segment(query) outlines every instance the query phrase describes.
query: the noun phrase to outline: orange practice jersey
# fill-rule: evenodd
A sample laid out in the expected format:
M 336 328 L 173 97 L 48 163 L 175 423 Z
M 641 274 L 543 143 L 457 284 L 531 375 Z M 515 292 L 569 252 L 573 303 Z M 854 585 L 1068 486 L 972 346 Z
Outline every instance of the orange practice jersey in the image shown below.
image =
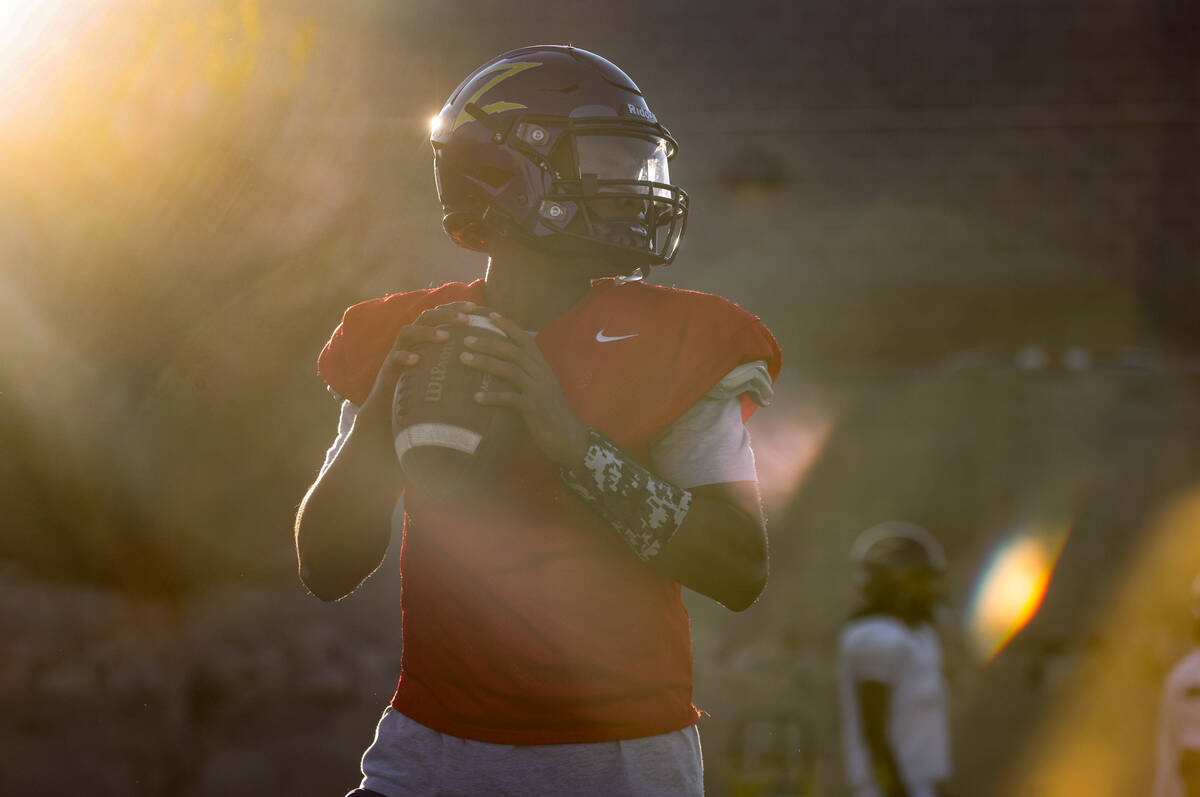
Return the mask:
M 415 492 L 408 493 L 401 556 L 403 619 L 402 669 L 392 706 L 421 724 L 451 735 L 494 743 L 539 744 L 607 741 L 655 735 L 687 727 L 699 717 L 692 703 L 690 635 L 679 584 L 637 559 L 615 532 L 561 486 L 556 467 L 526 438 L 503 474 L 480 492 L 448 506 L 425 501 Z M 780 350 L 760 320 L 718 296 L 649 285 L 599 280 L 575 306 L 546 325 L 535 339 L 579 417 L 645 463 L 651 442 L 732 368 L 747 361 L 765 360 L 773 379 L 780 369 Z M 484 305 L 483 280 L 375 299 L 350 308 L 320 356 L 319 371 L 334 390 L 361 405 L 399 329 L 430 307 L 464 299 Z M 743 399 L 745 418 L 755 405 Z

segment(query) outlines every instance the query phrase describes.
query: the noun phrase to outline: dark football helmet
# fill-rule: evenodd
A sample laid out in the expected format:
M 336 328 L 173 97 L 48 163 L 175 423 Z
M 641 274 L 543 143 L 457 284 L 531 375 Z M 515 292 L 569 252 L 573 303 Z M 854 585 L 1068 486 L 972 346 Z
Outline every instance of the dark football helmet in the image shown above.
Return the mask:
M 904 521 L 888 521 L 872 527 L 861 533 L 852 546 L 851 557 L 856 567 L 864 571 L 914 569 L 926 569 L 940 573 L 946 569 L 946 557 L 941 545 L 933 535 L 921 526 Z
M 668 162 L 678 149 L 674 138 L 656 119 L 635 83 L 614 64 L 588 51 L 566 46 L 532 46 L 504 53 L 475 69 L 450 96 L 431 128 L 436 183 L 446 231 L 460 246 L 487 252 L 491 236 L 512 232 L 534 247 L 559 254 L 597 256 L 629 268 L 667 264 L 674 258 L 685 228 L 688 205 L 687 193 L 669 181 Z
M 905 521 L 888 521 L 872 527 L 861 533 L 852 546 L 851 556 L 855 569 L 855 586 L 868 603 L 877 606 L 889 605 L 898 608 L 929 610 L 940 597 L 940 580 L 946 569 L 946 557 L 942 546 L 932 534 L 922 527 Z

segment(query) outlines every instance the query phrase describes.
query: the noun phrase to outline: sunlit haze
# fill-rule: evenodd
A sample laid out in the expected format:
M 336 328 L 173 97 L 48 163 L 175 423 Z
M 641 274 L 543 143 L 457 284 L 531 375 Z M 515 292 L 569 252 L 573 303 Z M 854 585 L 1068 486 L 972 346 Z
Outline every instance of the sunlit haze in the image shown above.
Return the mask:
M 1097 640 L 1074 664 L 1038 736 L 1028 741 L 1026 761 L 1014 770 L 1015 776 L 1002 793 L 1038 797 L 1084 794 L 1099 797 L 1118 797 L 1147 791 L 1130 791 L 1128 784 L 1146 776 L 1140 768 L 1154 741 L 1156 704 L 1135 687 L 1148 683 L 1157 690 L 1158 680 L 1146 678 L 1154 672 L 1147 650 L 1169 658 L 1174 644 L 1187 643 L 1162 634 L 1172 620 L 1178 628 L 1187 628 L 1190 585 L 1200 562 L 1200 486 L 1176 495 L 1147 529 L 1143 545 L 1129 556 L 1125 575 L 1108 584 L 1102 605 L 1095 607 L 1097 620 L 1090 624 Z M 1080 607 L 1081 620 L 1088 607 Z
M 943 790 L 958 797 L 1140 797 L 1151 793 L 1163 683 L 1196 644 L 1191 589 L 1200 554 L 1200 293 L 1197 146 L 1200 0 L 929 3 L 513 2 L 473 0 L 0 0 L 0 707 L 0 794 L 146 795 L 346 794 L 402 666 L 402 594 L 433 596 L 401 576 L 402 522 L 375 571 L 349 599 L 325 605 L 298 579 L 295 518 L 344 422 L 318 360 L 332 336 L 357 384 L 371 377 L 370 339 L 407 313 L 405 294 L 484 276 L 489 258 L 446 235 L 441 204 L 435 167 L 430 134 L 446 135 L 458 118 L 442 108 L 471 72 L 512 47 L 568 43 L 614 61 L 680 146 L 669 167 L 648 137 L 589 148 L 688 192 L 690 214 L 678 259 L 645 275 L 654 289 L 715 293 L 713 325 L 743 312 L 748 325 L 672 362 L 661 383 L 637 384 L 638 416 L 619 419 L 641 441 L 664 412 L 714 375 L 763 350 L 756 315 L 778 343 L 783 362 L 770 404 L 747 420 L 770 548 L 767 586 L 747 611 L 731 611 L 675 577 L 716 592 L 756 574 L 713 546 L 683 547 L 662 574 L 629 552 L 627 577 L 609 579 L 618 609 L 649 594 L 687 604 L 691 663 L 706 795 L 847 794 L 837 642 L 859 605 L 850 547 L 861 531 L 889 518 L 923 524 L 945 545 L 944 612 L 937 627 L 948 691 L 951 774 Z M 554 627 L 536 653 L 565 690 L 553 723 L 592 722 L 574 687 L 603 676 L 612 690 L 655 688 L 656 670 L 615 672 L 591 661 L 573 679 L 554 649 L 605 652 L 631 624 L 559 621 L 547 609 L 589 608 L 563 585 L 590 587 L 590 556 L 619 569 L 619 536 L 532 524 L 527 540 L 515 521 L 477 539 L 525 565 L 488 574 L 445 558 L 438 595 L 463 612 L 458 655 L 474 633 Z M 488 561 L 460 535 L 432 538 L 411 495 L 407 551 Z M 477 101 L 503 121 L 541 111 L 518 77 Z M 710 320 L 699 313 L 660 343 L 613 343 L 612 358 L 670 351 Z M 594 107 L 608 88 L 554 78 L 550 106 Z M 549 480 L 478 497 L 498 517 L 558 484 Z M 501 312 L 547 296 L 531 282 L 524 296 L 493 296 Z M 530 592 L 507 606 L 492 587 L 512 579 Z M 512 621 L 486 627 L 465 608 L 485 605 Z M 359 304 L 384 296 L 378 329 Z M 565 580 L 539 585 L 531 575 L 544 568 Z M 684 658 L 669 687 L 683 698 Z M 537 464 L 527 439 L 516 465 Z M 581 275 L 546 274 L 551 289 Z
M 45 95 L 47 84 L 69 54 L 73 37 L 83 26 L 95 3 L 69 0 L 0 0 L 0 125 L 30 110 L 29 105 Z

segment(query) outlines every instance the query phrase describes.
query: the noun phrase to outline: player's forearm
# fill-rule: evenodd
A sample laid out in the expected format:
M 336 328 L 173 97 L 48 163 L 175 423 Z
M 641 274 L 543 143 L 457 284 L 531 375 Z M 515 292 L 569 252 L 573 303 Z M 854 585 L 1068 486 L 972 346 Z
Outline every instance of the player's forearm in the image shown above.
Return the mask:
M 741 611 L 753 604 L 765 586 L 768 573 L 767 537 L 760 517 L 750 515 L 732 503 L 729 494 L 732 485 L 710 485 L 691 489 L 692 504 L 684 521 L 654 561 L 655 566 L 683 585 L 717 601 L 733 611 Z M 754 482 L 736 485 L 752 493 L 757 503 L 757 494 Z
M 710 485 L 688 491 L 660 478 L 597 431 L 588 429 L 586 449 L 577 462 L 561 471 L 565 486 L 623 537 L 634 553 L 684 585 L 710 597 L 738 612 L 752 604 L 765 584 L 767 569 L 766 536 L 754 482 Z
M 336 600 L 350 593 L 377 568 L 385 555 L 390 536 L 390 519 L 402 481 L 398 464 L 386 436 L 360 434 L 354 429 L 332 463 L 305 495 L 297 515 L 295 537 L 301 580 L 321 600 Z
M 872 770 L 877 789 L 886 797 L 909 797 L 888 737 L 888 730 L 892 688 L 888 684 L 872 681 L 866 681 L 858 684 L 858 698 L 862 733 L 871 757 Z

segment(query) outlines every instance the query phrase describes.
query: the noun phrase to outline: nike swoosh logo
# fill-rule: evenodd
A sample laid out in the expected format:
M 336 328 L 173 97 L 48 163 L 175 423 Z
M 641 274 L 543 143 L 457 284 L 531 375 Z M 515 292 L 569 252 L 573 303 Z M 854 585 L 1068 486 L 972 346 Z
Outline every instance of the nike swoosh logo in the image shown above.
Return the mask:
M 607 342 L 623 340 L 634 337 L 641 333 L 633 333 L 628 335 L 618 336 L 608 336 L 604 334 L 603 330 L 597 332 L 596 337 L 596 342 Z

